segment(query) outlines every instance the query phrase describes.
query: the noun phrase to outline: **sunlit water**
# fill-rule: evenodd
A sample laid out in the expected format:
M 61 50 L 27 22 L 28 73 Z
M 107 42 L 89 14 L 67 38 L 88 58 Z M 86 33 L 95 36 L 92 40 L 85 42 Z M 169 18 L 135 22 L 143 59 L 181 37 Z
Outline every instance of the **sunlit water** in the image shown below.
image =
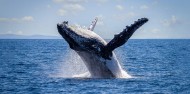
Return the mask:
M 63 40 L 0 40 L 0 93 L 2 94 L 19 93 L 23 94 L 34 93 L 75 93 L 114 93 L 112 94 L 121 93 L 175 93 L 182 93 L 186 94 L 190 93 L 190 40 L 130 40 L 123 46 L 115 50 L 115 52 L 122 66 L 133 78 L 125 79 L 101 79 L 79 78 L 70 78 L 74 75 L 83 73 L 87 71 L 82 61 L 78 55 L 68 47 L 67 43 Z

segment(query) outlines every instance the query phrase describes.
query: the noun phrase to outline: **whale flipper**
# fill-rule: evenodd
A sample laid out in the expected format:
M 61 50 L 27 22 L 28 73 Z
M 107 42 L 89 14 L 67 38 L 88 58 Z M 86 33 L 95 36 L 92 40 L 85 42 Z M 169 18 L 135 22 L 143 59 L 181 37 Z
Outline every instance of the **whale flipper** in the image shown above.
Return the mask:
M 93 31 L 95 27 L 98 20 L 97 16 L 94 21 L 93 20 L 89 28 L 87 29 Z
M 136 30 L 148 21 L 148 19 L 146 18 L 140 18 L 142 19 L 138 19 L 138 21 L 135 21 L 134 24 L 129 25 L 131 26 L 126 26 L 126 28 L 120 33 L 114 36 L 114 37 L 105 47 L 102 53 L 102 56 L 107 59 L 110 59 L 111 54 L 112 56 L 112 51 L 116 48 L 121 46 L 127 42 L 128 40 L 133 34 Z

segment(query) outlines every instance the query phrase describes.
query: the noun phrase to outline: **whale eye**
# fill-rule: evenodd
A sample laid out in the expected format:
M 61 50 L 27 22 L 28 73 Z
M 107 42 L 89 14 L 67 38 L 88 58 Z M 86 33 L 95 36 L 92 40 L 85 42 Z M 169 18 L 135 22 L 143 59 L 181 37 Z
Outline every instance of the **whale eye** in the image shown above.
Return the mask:
M 94 47 L 92 48 L 97 48 L 97 45 L 94 44 L 90 46 Z
M 101 50 L 99 46 L 94 44 L 93 43 L 92 48 L 93 48 L 97 51 L 100 52 Z

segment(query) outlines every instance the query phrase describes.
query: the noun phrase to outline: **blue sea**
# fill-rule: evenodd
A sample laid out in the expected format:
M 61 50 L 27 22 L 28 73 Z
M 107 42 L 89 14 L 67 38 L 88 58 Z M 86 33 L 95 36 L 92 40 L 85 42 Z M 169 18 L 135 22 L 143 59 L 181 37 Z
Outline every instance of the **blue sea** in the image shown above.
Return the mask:
M 6 39 L 1 39 L 0 42 L 0 94 L 29 94 L 64 93 L 71 93 L 75 94 L 82 93 L 98 94 L 96 93 L 105 94 L 121 94 L 125 93 L 132 94 L 152 93 L 175 94 L 190 94 L 190 40 L 178 40 L 170 39 L 164 40 L 156 39 L 158 40 L 150 39 L 147 40 L 143 39 L 133 39 L 129 40 L 126 44 L 116 49 L 115 52 L 123 68 L 133 77 L 126 79 L 104 79 L 82 78 L 72 78 L 72 75 L 76 75 L 87 71 L 82 61 L 78 55 L 73 51 L 69 47 L 67 43 L 62 39 Z

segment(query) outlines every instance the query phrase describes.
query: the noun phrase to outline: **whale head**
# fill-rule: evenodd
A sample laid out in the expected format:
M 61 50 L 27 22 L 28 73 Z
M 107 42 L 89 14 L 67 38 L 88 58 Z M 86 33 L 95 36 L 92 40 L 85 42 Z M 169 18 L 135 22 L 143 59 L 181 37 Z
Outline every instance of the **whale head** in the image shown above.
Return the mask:
M 100 53 L 100 52 L 107 43 L 98 35 L 95 33 L 89 30 L 75 26 L 71 25 L 69 25 L 67 21 L 62 22 L 64 23 L 58 24 L 57 23 L 57 27 L 58 31 L 66 41 L 69 44 L 70 48 L 76 51 L 84 51 L 94 53 Z

